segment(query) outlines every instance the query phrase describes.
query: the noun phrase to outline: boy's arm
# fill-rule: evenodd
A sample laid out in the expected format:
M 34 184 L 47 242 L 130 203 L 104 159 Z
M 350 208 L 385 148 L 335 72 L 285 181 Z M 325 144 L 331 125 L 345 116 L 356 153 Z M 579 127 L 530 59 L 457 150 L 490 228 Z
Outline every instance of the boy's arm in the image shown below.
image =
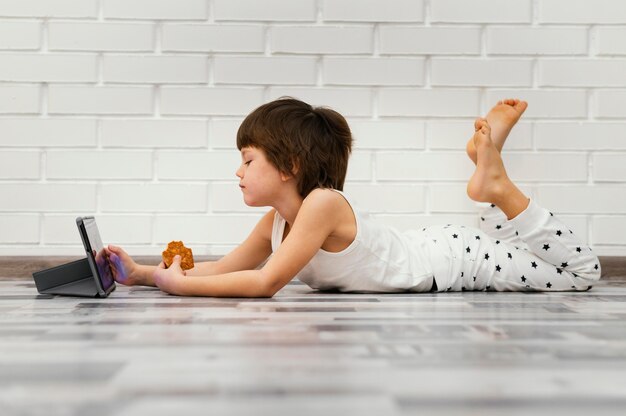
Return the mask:
M 192 296 L 241 297 L 271 297 L 289 282 L 311 259 L 321 247 L 326 239 L 338 224 L 338 217 L 335 213 L 340 212 L 342 195 L 328 190 L 315 190 L 305 198 L 292 228 L 284 241 L 261 270 L 244 270 L 217 274 L 209 277 L 201 276 L 185 276 L 179 279 L 178 284 L 170 293 Z M 163 282 L 164 286 L 169 286 L 168 282 Z
M 272 209 L 262 217 L 250 234 L 247 239 L 225 256 L 216 261 L 212 261 L 197 263 L 194 268 L 187 270 L 187 276 L 209 276 L 250 269 L 255 269 L 269 257 L 272 251 L 271 246 L 271 235 L 275 210 Z

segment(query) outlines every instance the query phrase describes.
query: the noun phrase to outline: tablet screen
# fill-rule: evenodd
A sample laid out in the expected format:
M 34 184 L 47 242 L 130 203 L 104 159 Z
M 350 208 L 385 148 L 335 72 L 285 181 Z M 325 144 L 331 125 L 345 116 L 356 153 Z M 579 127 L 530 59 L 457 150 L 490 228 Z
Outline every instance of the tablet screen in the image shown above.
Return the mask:
M 89 243 L 98 271 L 100 281 L 104 290 L 107 291 L 114 282 L 108 258 L 106 253 L 94 218 L 85 218 L 83 222 L 84 222 L 85 229 Z

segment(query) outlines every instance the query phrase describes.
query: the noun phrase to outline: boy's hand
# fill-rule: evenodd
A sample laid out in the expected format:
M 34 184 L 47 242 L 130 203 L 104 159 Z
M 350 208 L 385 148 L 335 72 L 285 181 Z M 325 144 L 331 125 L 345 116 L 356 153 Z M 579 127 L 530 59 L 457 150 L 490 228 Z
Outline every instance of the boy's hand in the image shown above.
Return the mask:
M 109 261 L 113 275 L 114 280 L 118 283 L 129 286 L 141 284 L 137 264 L 121 247 L 110 245 L 104 249 L 109 259 Z
M 181 255 L 176 255 L 170 267 L 166 269 L 163 260 L 158 266 L 153 275 L 155 284 L 164 292 L 175 295 L 182 295 L 181 290 L 185 282 L 184 280 L 186 273 L 181 267 Z

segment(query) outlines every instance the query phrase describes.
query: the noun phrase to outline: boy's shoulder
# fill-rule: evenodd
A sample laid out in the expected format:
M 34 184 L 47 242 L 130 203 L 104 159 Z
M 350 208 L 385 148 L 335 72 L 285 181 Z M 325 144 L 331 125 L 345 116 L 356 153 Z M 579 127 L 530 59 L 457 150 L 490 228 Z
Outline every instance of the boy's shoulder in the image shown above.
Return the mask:
M 329 188 L 316 188 L 309 193 L 305 198 L 303 202 L 307 202 L 310 204 L 330 206 L 338 206 L 336 205 L 342 203 L 346 200 L 341 194 Z

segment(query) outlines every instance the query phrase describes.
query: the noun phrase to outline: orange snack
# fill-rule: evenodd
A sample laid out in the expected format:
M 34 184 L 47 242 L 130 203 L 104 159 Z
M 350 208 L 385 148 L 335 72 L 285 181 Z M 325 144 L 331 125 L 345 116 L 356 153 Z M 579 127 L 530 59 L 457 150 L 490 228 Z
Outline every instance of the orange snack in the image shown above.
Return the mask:
M 191 249 L 184 246 L 183 241 L 171 241 L 168 245 L 166 250 L 162 252 L 162 257 L 166 268 L 169 268 L 173 262 L 175 256 L 180 254 L 181 258 L 181 269 L 186 270 L 193 268 L 194 266 L 193 254 Z

